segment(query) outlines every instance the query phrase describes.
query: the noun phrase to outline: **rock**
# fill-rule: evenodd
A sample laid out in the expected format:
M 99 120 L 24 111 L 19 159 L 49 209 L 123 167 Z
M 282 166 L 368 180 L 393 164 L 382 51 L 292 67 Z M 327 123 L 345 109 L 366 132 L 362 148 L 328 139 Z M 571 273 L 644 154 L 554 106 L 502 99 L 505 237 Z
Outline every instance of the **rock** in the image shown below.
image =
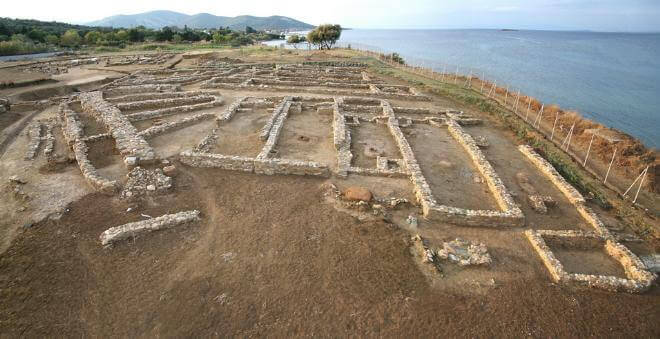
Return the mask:
M 409 215 L 406 221 L 411 227 L 416 228 L 417 228 L 418 224 L 418 222 L 417 218 L 412 215 Z
M 650 272 L 659 273 L 660 273 L 660 255 L 658 254 L 650 254 L 652 255 L 641 256 L 640 258 L 644 264 Z
M 475 143 L 476 145 L 481 148 L 486 148 L 490 145 L 487 139 L 483 136 L 476 136 L 474 137 Z
M 124 158 L 125 165 L 131 167 L 129 166 L 133 166 L 137 165 L 138 160 L 137 157 L 131 156 Z
M 446 242 L 443 244 L 443 248 L 436 251 L 437 257 L 445 260 L 449 260 L 461 266 L 476 265 L 488 265 L 493 261 L 488 253 L 486 246 L 482 243 L 477 243 L 468 241 L 458 238 L 450 242 Z
M 531 206 L 536 212 L 542 214 L 546 214 L 548 210 L 547 207 L 555 206 L 556 202 L 550 196 L 532 195 L 528 195 L 528 199 Z
M 367 202 L 371 201 L 372 197 L 372 193 L 367 189 L 363 187 L 357 186 L 351 186 L 346 189 L 343 193 L 345 199 L 352 201 L 362 201 Z
M 164 165 L 169 165 L 170 163 L 170 161 L 166 159 L 164 159 L 160 162 Z
M 444 160 L 442 160 L 438 162 L 438 166 L 439 165 L 442 167 L 448 168 L 452 167 L 452 163 Z
M 171 165 L 163 167 L 163 173 L 168 176 L 174 176 L 177 174 L 177 170 L 175 166 L 174 165 Z
M 156 186 L 152 184 L 148 185 L 147 186 L 147 190 L 150 191 L 154 191 L 156 190 Z
M 9 182 L 17 184 L 26 184 L 26 181 L 25 181 L 21 179 L 16 175 L 9 177 Z
M 380 148 L 374 145 L 366 144 L 364 150 L 364 155 L 369 158 L 377 158 L 378 156 L 382 156 L 385 152 Z

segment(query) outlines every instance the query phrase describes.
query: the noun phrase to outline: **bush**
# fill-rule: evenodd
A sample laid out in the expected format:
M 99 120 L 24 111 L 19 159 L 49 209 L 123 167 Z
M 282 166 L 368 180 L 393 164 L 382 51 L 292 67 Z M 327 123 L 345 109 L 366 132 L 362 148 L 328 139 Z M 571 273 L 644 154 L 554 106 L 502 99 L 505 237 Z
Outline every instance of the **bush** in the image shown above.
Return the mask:
M 20 41 L 2 41 L 0 44 L 0 55 L 15 55 L 37 53 L 49 51 L 46 45 L 36 45 L 32 43 L 28 43 Z

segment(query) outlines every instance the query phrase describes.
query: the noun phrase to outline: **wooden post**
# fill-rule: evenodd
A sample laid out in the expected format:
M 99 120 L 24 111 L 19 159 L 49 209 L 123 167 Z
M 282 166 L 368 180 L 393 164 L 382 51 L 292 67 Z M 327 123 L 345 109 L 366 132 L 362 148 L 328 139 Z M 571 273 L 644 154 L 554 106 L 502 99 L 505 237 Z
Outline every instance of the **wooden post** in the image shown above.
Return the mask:
M 538 116 L 537 114 L 537 119 L 535 120 L 536 128 L 539 129 L 541 120 L 542 118 L 544 108 L 544 104 L 542 104 L 542 106 L 540 110 Z
M 527 111 L 525 119 L 525 122 L 529 121 L 528 120 L 528 116 L 530 111 L 531 103 L 531 99 L 528 98 L 528 104 Z
M 643 174 L 641 178 L 640 184 L 636 193 L 634 200 L 633 199 L 633 204 L 637 202 L 636 201 L 638 197 L 640 191 L 643 185 L 644 180 L 648 170 L 649 166 L 647 166 L 643 172 Z
M 482 72 L 482 74 L 481 83 L 480 93 L 482 94 L 483 93 L 484 83 L 485 79 L 484 81 L 484 76 Z
M 554 122 L 552 131 L 550 141 L 554 140 L 553 139 L 554 134 L 556 125 L 558 120 L 559 111 L 556 112 L 556 117 Z
M 508 96 L 508 94 L 509 86 L 507 85 L 505 94 L 504 105 L 506 107 Z
M 457 66 L 454 80 L 454 84 L 456 84 L 458 75 L 459 67 Z
M 490 98 L 490 96 L 496 86 L 496 80 L 495 80 L 492 86 L 490 91 L 489 92 L 487 97 Z
M 444 82 L 444 79 L 446 71 L 446 65 L 443 65 L 443 70 L 442 75 L 441 82 Z
M 616 155 L 617 149 L 616 147 L 615 149 L 612 158 L 607 170 L 606 175 L 604 179 L 604 183 L 606 183 L 608 177 L 614 160 Z
M 560 148 L 562 148 L 566 150 L 564 151 L 568 151 L 569 147 L 570 147 L 570 143 L 572 136 L 575 124 L 575 122 L 574 122 L 568 133 L 566 137 L 562 143 Z M 564 146 L 564 145 L 566 145 L 565 149 Z
M 519 90 L 516 97 L 515 107 L 514 114 L 518 115 L 517 114 L 517 109 L 519 101 L 520 91 L 521 90 Z
M 590 150 L 594 139 L 595 133 L 593 133 L 588 148 L 585 158 L 584 162 L 583 163 L 583 167 L 586 167 L 586 163 L 589 156 Z

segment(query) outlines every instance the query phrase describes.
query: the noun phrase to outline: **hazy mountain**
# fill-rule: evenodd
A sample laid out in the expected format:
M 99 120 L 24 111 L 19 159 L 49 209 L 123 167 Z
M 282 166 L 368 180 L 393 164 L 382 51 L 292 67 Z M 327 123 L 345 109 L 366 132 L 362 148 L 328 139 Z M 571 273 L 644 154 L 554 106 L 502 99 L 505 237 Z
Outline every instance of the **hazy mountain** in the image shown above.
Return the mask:
M 314 28 L 314 26 L 294 19 L 282 16 L 259 17 L 243 15 L 245 16 L 230 17 L 218 16 L 207 13 L 203 13 L 191 15 L 170 11 L 152 11 L 143 13 L 131 15 L 118 15 L 87 23 L 87 25 L 93 26 L 110 27 L 123 27 L 128 28 L 140 26 L 157 29 L 166 26 L 174 26 L 183 27 L 186 25 L 191 28 L 209 28 L 228 27 L 238 30 L 243 30 L 247 25 L 258 30 L 278 30 L 309 29 Z

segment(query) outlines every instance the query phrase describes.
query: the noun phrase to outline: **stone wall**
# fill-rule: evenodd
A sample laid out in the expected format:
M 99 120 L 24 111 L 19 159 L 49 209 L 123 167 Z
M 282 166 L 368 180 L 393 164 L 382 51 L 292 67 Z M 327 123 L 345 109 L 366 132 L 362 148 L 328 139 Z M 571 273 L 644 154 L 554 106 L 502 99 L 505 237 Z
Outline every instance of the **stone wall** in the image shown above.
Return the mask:
M 126 116 L 128 120 L 133 122 L 152 119 L 176 114 L 189 112 L 197 110 L 212 108 L 218 106 L 222 105 L 223 101 L 221 97 L 213 96 L 211 101 L 189 105 L 169 107 L 154 110 L 144 111 L 128 114 Z
M 88 158 L 88 148 L 83 138 L 83 127 L 75 112 L 69 108 L 68 103 L 62 103 L 59 107 L 58 116 L 61 122 L 63 134 L 67 143 L 73 152 L 82 174 L 86 181 L 96 190 L 106 193 L 114 193 L 118 187 L 117 182 L 106 179 L 101 176 Z
M 611 238 L 611 234 L 604 224 L 593 210 L 587 206 L 584 198 L 580 192 L 579 192 L 562 177 L 550 163 L 533 150 L 532 146 L 520 145 L 518 149 L 552 182 L 576 208 L 580 214 L 595 230 L 600 235 L 606 237 Z
M 290 174 L 328 177 L 330 173 L 328 167 L 322 164 L 313 162 L 282 159 L 260 159 L 237 156 L 230 156 L 218 154 L 200 153 L 189 151 L 185 151 L 180 154 L 180 161 L 185 164 L 192 167 L 208 167 L 270 175 L 279 174 L 290 175 Z
M 502 211 L 482 210 L 472 210 L 441 205 L 437 203 L 409 144 L 401 131 L 398 120 L 395 116 L 394 111 L 389 102 L 382 100 L 384 116 L 388 117 L 388 128 L 398 146 L 403 158 L 402 161 L 413 185 L 416 198 L 421 205 L 424 216 L 428 219 L 467 226 L 510 227 L 522 226 L 524 222 L 524 215 L 512 198 L 497 175 L 469 135 L 463 132 L 459 125 L 454 122 L 451 126 L 453 130 L 449 132 L 460 143 L 465 147 L 478 169 L 486 179 Z
M 149 138 L 177 129 L 182 128 L 203 120 L 216 118 L 216 115 L 213 113 L 202 113 L 192 116 L 188 117 L 178 120 L 150 127 L 138 133 L 141 136 L 145 138 Z
M 594 233 L 588 233 L 577 231 L 557 231 L 545 230 L 541 231 L 527 230 L 525 235 L 539 256 L 555 282 L 559 283 L 592 287 L 612 291 L 623 291 L 633 293 L 643 292 L 651 286 L 656 276 L 647 270 L 641 260 L 624 246 L 613 240 Z M 558 260 L 546 242 L 546 237 L 552 237 L 554 242 L 565 238 L 567 242 L 576 241 L 572 238 L 585 238 L 601 242 L 606 252 L 621 264 L 626 274 L 626 278 L 611 276 L 570 273 L 565 270 L 562 263 Z
M 286 97 L 274 111 L 273 116 L 279 111 L 279 112 L 269 131 L 267 139 L 263 148 L 259 155 L 258 154 L 257 159 L 266 159 L 271 156 L 271 152 L 274 148 L 277 143 L 280 133 L 284 124 L 284 122 L 288 115 L 291 104 L 291 97 Z M 262 133 L 264 132 L 262 129 Z
M 137 94 L 142 93 L 172 92 L 181 91 L 181 87 L 178 85 L 173 85 L 163 84 L 161 85 L 149 85 L 127 86 L 120 86 L 104 89 L 104 94 L 107 96 L 120 96 Z
M 137 236 L 137 235 L 158 230 L 170 228 L 200 220 L 200 212 L 196 210 L 190 210 L 192 211 L 187 211 L 164 215 L 159 217 L 149 219 L 126 224 L 108 229 L 101 234 L 100 237 L 101 244 L 105 246 L 121 240 Z
M 83 110 L 91 114 L 100 122 L 104 124 L 115 140 L 116 146 L 120 153 L 125 157 L 136 157 L 138 162 L 150 162 L 155 160 L 156 156 L 154 151 L 142 136 L 139 135 L 137 130 L 130 122 L 126 116 L 122 114 L 120 110 L 103 99 L 101 92 L 97 91 L 79 94 Z

